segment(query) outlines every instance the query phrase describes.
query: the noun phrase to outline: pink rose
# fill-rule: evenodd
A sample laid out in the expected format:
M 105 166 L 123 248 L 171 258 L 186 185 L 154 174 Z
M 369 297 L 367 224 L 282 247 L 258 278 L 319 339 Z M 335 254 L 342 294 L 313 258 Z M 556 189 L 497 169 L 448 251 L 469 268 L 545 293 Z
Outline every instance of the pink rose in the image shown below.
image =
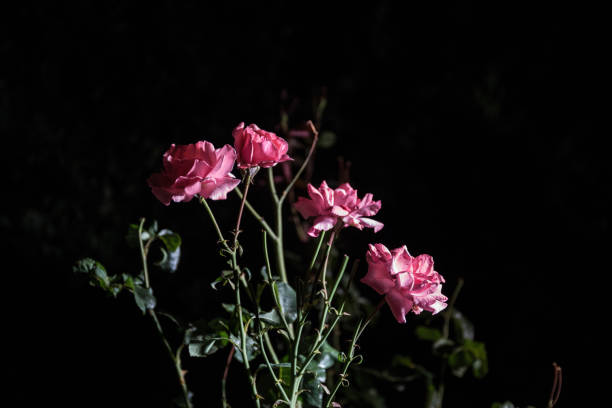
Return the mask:
M 384 227 L 383 223 L 367 218 L 374 215 L 381 209 L 381 202 L 372 200 L 372 194 L 368 193 L 361 200 L 357 196 L 357 192 L 346 182 L 333 191 L 324 180 L 317 191 L 310 183 L 308 189 L 309 198 L 300 197 L 294 205 L 298 212 L 306 219 L 313 218 L 313 224 L 307 234 L 315 238 L 323 231 L 331 230 L 340 220 L 345 227 L 352 226 L 361 230 L 365 227 L 372 228 L 377 232 Z
M 271 167 L 281 162 L 292 160 L 287 154 L 288 149 L 288 145 L 287 141 L 273 133 L 260 129 L 256 124 L 251 124 L 245 128 L 243 121 L 233 130 L 234 144 L 235 148 L 238 153 L 238 167 L 243 169 L 258 166 L 265 168 Z
M 420 314 L 424 309 L 435 314 L 446 308 L 447 297 L 441 294 L 442 284 L 445 280 L 438 272 L 434 271 L 433 260 L 431 256 L 423 254 L 416 257 L 412 257 L 405 246 L 390 251 L 382 244 L 370 245 L 366 257 L 368 265 L 368 273 L 360 280 L 381 294 L 385 294 L 385 299 L 397 321 L 401 323 L 406 323 L 405 315 L 411 311 L 416 314 Z
M 228 193 L 241 182 L 230 173 L 233 167 L 236 157 L 236 152 L 231 146 L 226 145 L 219 149 L 215 149 L 212 143 L 205 141 L 200 141 L 194 144 L 176 146 L 174 143 L 163 155 L 163 172 L 153 174 L 147 181 L 154 195 L 165 205 L 169 205 L 171 201 L 180 202 L 188 202 L 196 195 L 215 200 L 226 199 Z

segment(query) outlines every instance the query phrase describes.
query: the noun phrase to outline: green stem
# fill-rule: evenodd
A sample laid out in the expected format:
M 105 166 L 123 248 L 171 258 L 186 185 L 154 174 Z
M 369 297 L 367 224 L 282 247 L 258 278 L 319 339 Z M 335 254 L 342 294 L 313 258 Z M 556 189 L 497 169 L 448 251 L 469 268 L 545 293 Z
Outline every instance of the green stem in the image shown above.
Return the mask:
M 464 282 L 463 278 L 458 278 L 457 285 L 454 290 L 451 296 L 447 309 L 444 313 L 444 317 L 443 332 L 442 334 L 443 338 L 447 339 L 449 335 L 450 323 L 451 318 L 455 303 L 460 292 L 463 286 Z
M 277 236 L 269 225 L 265 220 L 255 209 L 249 202 L 248 200 L 245 200 L 245 206 L 249 211 L 262 226 L 267 232 L 270 237 L 276 241 L 278 240 Z M 243 197 L 243 193 L 237 188 L 234 190 L 241 200 Z
M 240 231 L 240 225 L 243 212 L 248 192 L 250 184 L 251 184 L 252 176 L 250 171 L 248 171 L 246 176 L 244 196 L 243 194 L 242 198 L 241 203 L 237 219 L 233 243 L 233 249 L 235 252 L 238 248 L 238 238 Z
M 325 302 L 320 322 L 319 333 L 322 333 L 325 327 L 326 322 L 329 311 L 332 306 L 331 305 L 338 286 L 341 280 L 347 266 L 349 258 L 347 255 L 344 255 L 343 262 L 340 270 L 333 285 L 332 290 L 328 297 L 327 293 L 325 291 Z
M 291 181 L 286 187 L 282 193 L 279 199 L 281 206 L 289 192 L 295 183 L 299 178 L 306 167 L 311 158 L 316 146 L 318 139 L 319 132 L 317 130 L 312 121 L 308 121 L 307 124 L 310 128 L 313 133 L 313 141 L 310 148 L 308 153 L 302 165 L 297 172 L 294 177 Z
M 330 326 L 327 332 L 323 336 L 320 331 L 317 335 L 317 339 L 314 344 L 305 363 L 298 372 L 298 377 L 302 376 L 310 363 L 318 353 L 318 351 L 322 345 L 323 345 L 343 314 L 344 306 L 343 303 L 337 313 L 336 317 Z
M 279 390 L 281 394 L 286 402 L 290 401 L 282 385 L 280 379 L 276 375 L 265 350 L 262 339 L 263 339 L 263 335 L 258 335 L 261 350 L 267 367 L 274 381 L 275 385 Z
M 462 288 L 464 283 L 464 279 L 458 278 L 457 285 L 454 290 L 448 303 L 448 306 L 443 315 L 444 321 L 442 331 L 442 338 L 448 339 L 450 332 L 450 325 L 455 303 Z M 435 398 L 435 404 L 430 404 L 437 408 L 441 408 L 445 390 L 445 380 L 447 368 L 447 360 L 443 358 L 440 368 L 438 386 L 434 393 L 431 397 Z
M 307 274 L 311 274 L 310 273 L 314 268 L 319 253 L 326 233 L 326 231 L 322 231 L 318 239 L 316 248 L 310 263 Z
M 232 257 L 232 266 L 235 276 L 235 298 L 239 321 L 241 342 L 239 350 L 242 355 L 243 362 L 249 378 L 256 407 L 260 408 L 260 403 L 254 378 L 250 369 L 250 364 L 247 357 L 246 348 L 246 331 L 242 308 L 240 292 L 240 285 L 242 280 L 241 272 L 237 262 L 237 257 L 238 237 L 241 219 L 251 178 L 249 173 L 246 182 L 245 193 L 242 197 L 241 205 L 237 219 L 233 243 L 232 247 L 229 246 L 224 238 L 212 211 L 205 199 L 201 198 L 201 202 L 205 207 L 214 226 L 220 241 L 225 249 Z M 248 285 L 244 279 L 244 284 L 248 293 Z
M 173 351 L 164 333 L 160 323 L 154 310 L 152 309 L 148 309 L 148 313 L 152 318 L 159 334 L 168 352 L 168 353 L 174 364 L 175 368 L 177 374 L 183 395 L 183 398 L 187 408 L 191 408 L 192 406 L 189 397 L 189 392 L 186 383 L 184 375 L 184 371 L 182 370 L 180 356 L 180 351 L 182 351 L 182 347 L 179 347 L 176 354 Z
M 223 236 L 215 217 L 212 211 L 205 198 L 201 197 L 200 201 L 204 206 L 214 226 L 216 232 L 219 239 L 219 242 L 223 245 L 226 250 L 231 252 L 231 250 Z
M 342 304 L 337 315 L 325 335 L 321 336 L 321 331 L 317 335 L 317 340 L 314 344 L 305 362 L 296 375 L 292 376 L 292 396 L 290 402 L 290 408 L 296 408 L 298 403 L 299 389 L 303 376 L 307 368 L 315 357 L 320 354 L 319 350 L 325 342 L 343 314 L 344 304 Z
M 360 356 L 355 356 L 354 354 L 357 342 L 363 333 L 365 329 L 382 306 L 385 302 L 385 298 L 382 298 L 375 309 L 367 318 L 362 325 L 362 321 L 360 321 L 354 333 L 349 350 L 349 353 L 345 362 L 343 369 L 342 374 L 340 374 L 340 379 L 334 388 L 333 392 L 331 393 L 325 406 L 327 408 L 331 405 L 337 392 L 345 379 L 346 379 L 348 370 L 353 361 L 362 357 Z
M 174 364 L 182 391 L 185 403 L 187 408 L 191 408 L 192 406 L 189 399 L 189 393 L 181 365 L 180 354 L 182 350 L 182 346 L 178 347 L 176 354 L 173 351 L 165 335 L 156 313 L 153 309 L 147 309 L 155 324 L 155 326 Z M 148 272 L 147 261 L 148 249 L 153 238 L 148 241 L 146 246 L 143 245 L 142 236 L 143 227 L 145 222 L 144 216 L 140 221 L 138 232 L 138 236 L 139 244 L 143 266 L 143 270 L 145 279 L 145 287 L 150 289 L 150 282 Z
M 268 170 L 268 181 L 271 194 L 274 204 L 275 212 L 276 242 L 276 248 L 277 266 L 280 277 L 283 282 L 288 283 L 284 258 L 283 237 L 282 208 L 282 203 L 278 197 L 274 180 L 272 166 Z
M 235 277 L 236 281 L 235 288 L 235 296 L 236 308 L 238 313 L 241 341 L 239 350 L 242 356 L 243 363 L 247 372 L 252 389 L 253 396 L 256 406 L 260 408 L 260 402 L 256 387 L 255 380 L 251 372 L 250 364 L 246 350 L 246 333 L 247 329 L 245 326 L 241 301 L 240 290 L 240 270 L 237 264 L 236 255 L 236 251 L 232 251 L 232 262 L 235 272 Z
M 143 271 L 145 280 L 145 287 L 148 288 L 150 287 L 150 283 L 149 279 L 147 263 L 146 259 L 147 253 L 145 250 L 142 239 L 142 234 L 143 228 L 145 221 L 144 217 L 140 219 L 138 231 L 138 237 L 141 255 L 143 267 Z

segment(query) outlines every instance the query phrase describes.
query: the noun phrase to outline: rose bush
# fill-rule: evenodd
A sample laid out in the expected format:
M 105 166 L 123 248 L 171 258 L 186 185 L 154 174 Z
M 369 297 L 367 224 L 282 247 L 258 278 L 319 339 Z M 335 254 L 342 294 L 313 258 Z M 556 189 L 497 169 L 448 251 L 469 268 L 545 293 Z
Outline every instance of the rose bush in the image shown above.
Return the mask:
M 444 278 L 434 270 L 433 258 L 429 255 L 423 254 L 416 257 L 412 257 L 405 246 L 390 251 L 384 244 L 370 244 L 366 256 L 369 272 L 360 280 L 371 287 L 380 294 L 385 296 L 386 301 L 397 321 L 401 323 L 406 323 L 405 315 L 411 311 L 416 314 L 420 314 L 424 309 L 435 314 L 446 308 L 447 297 L 441 294 L 442 285 Z
M 232 132 L 234 139 L 234 145 L 238 155 L 238 167 L 243 169 L 257 166 L 267 168 L 274 166 L 281 162 L 292 160 L 287 154 L 288 149 L 288 145 L 287 141 L 273 133 L 260 129 L 256 124 L 251 124 L 246 127 L 242 121 Z
M 310 198 L 299 197 L 294 205 L 298 212 L 306 219 L 312 218 L 312 225 L 307 234 L 313 237 L 317 237 L 321 231 L 326 231 L 331 229 L 340 221 L 344 227 L 352 226 L 361 230 L 365 227 L 373 228 L 376 233 L 383 228 L 384 224 L 366 217 L 375 215 L 381 209 L 381 201 L 372 201 L 373 195 L 368 193 L 360 200 L 357 195 L 357 190 L 353 189 L 348 182 L 333 190 L 323 181 L 318 189 L 308 183 L 308 193 Z
M 201 141 L 194 144 L 184 145 L 173 145 L 163 154 L 163 170 L 150 176 L 147 182 L 156 198 L 167 206 L 171 201 L 180 202 L 189 202 L 196 194 L 208 199 L 217 200 L 226 199 L 227 193 L 234 189 L 240 182 L 231 172 L 236 159 L 236 151 L 228 144 L 216 150 L 211 142 Z

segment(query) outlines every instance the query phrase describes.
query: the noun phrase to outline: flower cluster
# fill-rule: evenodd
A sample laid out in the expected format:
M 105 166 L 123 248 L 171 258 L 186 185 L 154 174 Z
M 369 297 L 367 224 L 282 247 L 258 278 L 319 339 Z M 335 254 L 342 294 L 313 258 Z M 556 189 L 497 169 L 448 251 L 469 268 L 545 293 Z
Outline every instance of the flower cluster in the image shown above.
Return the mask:
M 163 155 L 163 171 L 152 175 L 147 181 L 154 195 L 165 205 L 169 205 L 171 201 L 178 202 L 188 202 L 196 195 L 213 200 L 223 200 L 227 198 L 227 193 L 234 189 L 240 182 L 231 172 L 237 160 L 239 168 L 244 169 L 251 167 L 271 167 L 283 161 L 292 160 L 287 154 L 288 142 L 272 133 L 259 129 L 254 123 L 244 128 L 244 123 L 240 123 L 233 131 L 235 142 L 235 149 L 228 145 L 216 150 L 211 142 L 201 141 L 194 144 L 176 146 L 174 143 Z
M 200 141 L 194 144 L 179 146 L 173 144 L 163 156 L 163 172 L 153 174 L 147 181 L 154 195 L 165 205 L 175 202 L 187 202 L 197 195 L 210 200 L 222 200 L 241 182 L 231 172 L 236 162 L 240 169 L 259 167 L 268 168 L 292 159 L 287 155 L 288 145 L 287 141 L 253 124 L 246 126 L 242 122 L 233 130 L 234 148 L 228 145 L 217 149 L 208 141 Z M 424 310 L 436 313 L 445 308 L 447 298 L 440 293 L 444 278 L 433 269 L 433 261 L 430 255 L 411 256 L 405 246 L 389 251 L 383 244 L 373 244 L 367 252 L 368 272 L 361 281 L 370 286 L 385 298 L 398 322 L 406 323 L 405 316 L 410 310 L 417 314 Z M 376 233 L 384 227 L 383 223 L 369 218 L 377 214 L 381 207 L 381 201 L 374 201 L 371 192 L 359 198 L 356 191 L 349 183 L 345 183 L 333 190 L 324 180 L 317 189 L 308 183 L 308 198 L 300 197 L 294 205 L 296 210 L 312 223 L 307 235 L 318 237 L 321 232 L 335 228 L 354 227 L 360 230 L 371 227 Z
M 444 279 L 434 268 L 433 258 L 429 255 L 423 254 L 416 257 L 412 257 L 405 246 L 390 251 L 387 247 L 382 244 L 369 245 L 366 257 L 368 265 L 368 273 L 360 280 L 371 287 L 385 298 L 396 320 L 401 323 L 406 323 L 405 315 L 412 310 L 416 315 L 426 310 L 435 314 L 446 308 L 447 297 L 441 294 L 441 290 Z

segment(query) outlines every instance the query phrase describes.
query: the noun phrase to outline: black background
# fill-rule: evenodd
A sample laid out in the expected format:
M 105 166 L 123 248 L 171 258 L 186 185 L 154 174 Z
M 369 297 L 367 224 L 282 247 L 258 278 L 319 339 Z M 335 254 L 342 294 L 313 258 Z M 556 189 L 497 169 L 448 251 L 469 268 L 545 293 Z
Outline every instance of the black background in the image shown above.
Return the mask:
M 332 7 L 316 3 L 221 6 L 192 1 L 128 5 L 123 2 L 79 1 L 53 4 L 23 2 L 2 13 L 0 85 L 0 130 L 4 144 L 5 188 L 0 222 L 6 241 L 5 292 L 10 301 L 6 307 L 10 386 L 4 397 L 31 407 L 34 398 L 67 406 L 167 406 L 176 392 L 173 371 L 149 321 L 140 317 L 127 296 L 115 302 L 74 278 L 70 268 L 75 259 L 91 255 L 116 273 L 136 264 L 138 255 L 122 246 L 126 226 L 143 215 L 179 232 L 184 238 L 183 268 L 174 277 L 152 276 L 161 284 L 160 299 L 189 319 L 214 314 L 223 295 L 210 291 L 213 233 L 201 208 L 194 203 L 163 207 L 151 194 L 144 180 L 161 166 L 161 154 L 171 145 L 206 139 L 218 146 L 232 142 L 231 129 L 242 120 L 271 130 L 278 123 L 281 91 L 285 90 L 300 103 L 292 124 L 298 126 L 310 117 L 311 102 L 325 86 L 329 101 L 322 127 L 339 135 L 335 148 L 319 153 L 314 182 L 333 178 L 339 154 L 352 161 L 351 183 L 362 193 L 371 192 L 384 203 L 377 218 L 387 225 L 380 233 L 347 231 L 347 253 L 362 258 L 367 242 L 382 242 L 392 249 L 406 243 L 412 254 L 431 253 L 451 292 L 459 276 L 467 281 L 457 305 L 475 322 L 477 338 L 487 343 L 491 372 L 482 382 L 468 379 L 449 388 L 446 406 L 490 406 L 491 401 L 511 400 L 519 405 L 544 406 L 550 389 L 553 360 L 562 365 L 566 376 L 559 406 L 589 406 L 602 396 L 593 383 L 599 376 L 596 362 L 606 351 L 600 333 L 606 322 L 606 289 L 599 278 L 609 270 L 604 241 L 609 232 L 610 166 L 598 121 L 605 113 L 603 25 L 601 9 L 563 7 L 558 4 L 476 3 L 409 5 L 388 1 Z M 367 365 L 381 368 L 394 350 L 410 352 L 410 326 L 399 326 L 385 309 L 378 324 L 362 342 Z M 187 363 L 196 406 L 219 406 L 219 380 L 226 352 L 206 360 Z M 419 406 L 410 392 L 390 396 L 389 407 Z M 235 364 L 231 395 L 237 398 L 247 390 Z M 225 203 L 215 203 L 220 218 L 233 212 L 238 204 L 234 196 Z

